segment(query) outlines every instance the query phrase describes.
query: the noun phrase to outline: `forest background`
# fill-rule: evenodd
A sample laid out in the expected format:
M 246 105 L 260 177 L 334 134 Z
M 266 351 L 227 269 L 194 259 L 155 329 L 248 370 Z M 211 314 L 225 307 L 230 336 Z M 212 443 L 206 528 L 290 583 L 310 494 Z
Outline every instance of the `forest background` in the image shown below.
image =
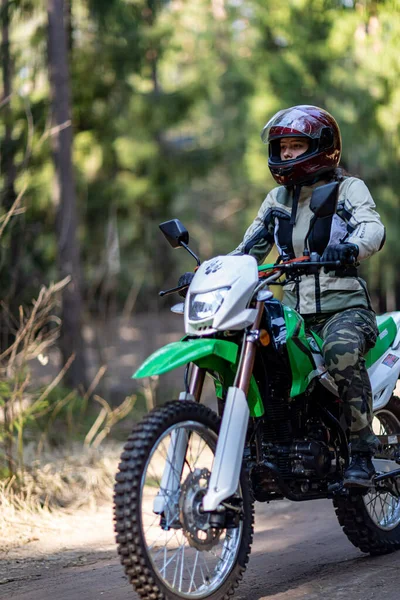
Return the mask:
M 378 313 L 400 309 L 400 205 L 399 198 L 400 176 L 400 3 L 396 0 L 56 0 L 1 0 L 1 63 L 3 90 L 0 106 L 1 195 L 0 248 L 1 313 L 0 456 L 2 474 L 6 478 L 23 466 L 24 439 L 43 440 L 57 421 L 57 434 L 72 423 L 77 399 L 86 409 L 106 369 L 101 340 L 97 345 L 100 367 L 93 375 L 84 331 L 98 331 L 98 323 L 113 324 L 122 316 L 127 324 L 146 327 L 147 337 L 152 337 L 150 322 L 162 323 L 173 300 L 158 298 L 158 290 L 176 285 L 179 275 L 195 265 L 188 255 L 171 251 L 158 229 L 158 223 L 177 216 L 190 231 L 193 249 L 204 259 L 231 251 L 238 244 L 268 191 L 275 185 L 267 166 L 267 148 L 260 142 L 260 129 L 277 110 L 296 104 L 313 104 L 326 108 L 338 120 L 343 136 L 343 163 L 348 171 L 366 180 L 388 232 L 383 250 L 361 267 Z M 103 425 L 103 439 L 113 423 L 132 408 L 133 400 L 114 408 L 109 398 L 96 398 L 101 409 L 98 424 L 84 439 L 90 443 Z M 29 358 L 45 365 L 59 329 L 58 371 L 50 384 L 40 387 Z M 153 394 L 151 387 L 142 393 L 148 398 Z M 156 349 L 155 338 L 147 346 Z

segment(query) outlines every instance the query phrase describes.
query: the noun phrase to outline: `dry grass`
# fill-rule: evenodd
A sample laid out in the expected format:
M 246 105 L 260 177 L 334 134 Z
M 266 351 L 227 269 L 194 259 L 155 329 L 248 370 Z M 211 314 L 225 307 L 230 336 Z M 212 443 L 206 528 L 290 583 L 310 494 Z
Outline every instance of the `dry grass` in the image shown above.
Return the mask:
M 29 462 L 28 456 L 23 478 L 19 479 L 15 475 L 11 480 L 0 482 L 0 539 L 7 540 L 6 547 L 24 544 L 35 539 L 36 529 L 51 529 L 53 518 L 62 512 L 73 512 L 82 508 L 94 509 L 103 503 L 111 500 L 115 473 L 121 451 L 121 445 L 109 443 L 95 449 L 76 445 L 69 449 L 42 456 L 40 462 Z

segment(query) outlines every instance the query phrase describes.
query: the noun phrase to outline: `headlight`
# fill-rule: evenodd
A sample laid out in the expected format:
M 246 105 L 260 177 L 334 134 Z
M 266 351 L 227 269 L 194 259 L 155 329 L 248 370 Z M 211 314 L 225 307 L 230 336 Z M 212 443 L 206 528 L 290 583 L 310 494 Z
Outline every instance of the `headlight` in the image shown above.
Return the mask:
M 210 292 L 195 294 L 190 296 L 189 315 L 189 320 L 195 321 L 199 321 L 215 315 L 223 303 L 226 296 L 231 287 L 225 287 Z

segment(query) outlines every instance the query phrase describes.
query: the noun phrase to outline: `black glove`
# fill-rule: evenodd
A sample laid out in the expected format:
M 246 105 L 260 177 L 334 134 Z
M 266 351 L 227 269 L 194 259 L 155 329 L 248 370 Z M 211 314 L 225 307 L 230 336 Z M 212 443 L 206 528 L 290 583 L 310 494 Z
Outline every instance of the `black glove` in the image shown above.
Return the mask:
M 178 287 L 181 286 L 185 285 L 189 286 L 191 283 L 194 277 L 195 273 L 191 272 L 186 272 L 182 275 L 181 275 L 178 281 Z M 181 297 L 185 298 L 187 294 L 188 289 L 185 289 L 178 292 L 178 293 Z
M 337 244 L 334 244 L 327 246 L 320 261 L 324 261 L 331 262 L 340 261 L 342 265 L 353 264 L 359 253 L 359 249 L 356 244 L 348 243 L 341 243 Z M 325 273 L 333 269 L 333 267 L 324 267 Z

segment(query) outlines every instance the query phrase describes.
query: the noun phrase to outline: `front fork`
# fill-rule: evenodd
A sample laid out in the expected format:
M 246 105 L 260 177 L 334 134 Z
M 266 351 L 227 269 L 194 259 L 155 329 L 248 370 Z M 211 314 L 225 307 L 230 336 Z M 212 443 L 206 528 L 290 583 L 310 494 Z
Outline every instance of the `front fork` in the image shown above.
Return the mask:
M 251 331 L 247 332 L 244 342 L 236 376 L 233 386 L 229 388 L 224 409 L 208 490 L 203 499 L 203 510 L 208 511 L 214 511 L 222 501 L 228 498 L 235 493 L 238 487 L 246 435 L 250 413 L 247 400 L 247 396 L 253 371 L 257 345 L 259 338 L 259 328 L 265 304 L 261 301 L 257 301 L 257 315 Z
M 169 515 L 170 509 L 176 505 L 180 488 L 180 481 L 183 469 L 188 443 L 188 435 L 185 430 L 180 429 L 172 432 L 170 442 L 167 453 L 166 463 L 164 468 L 159 491 L 153 502 L 153 512 L 157 514 L 164 513 L 168 522 L 175 519 L 177 515 Z M 203 387 L 205 376 L 205 370 L 193 364 L 189 386 L 189 391 L 181 393 L 179 399 L 184 400 L 200 401 L 201 394 Z
M 208 490 L 203 499 L 203 510 L 208 511 L 214 511 L 222 501 L 236 492 L 238 486 L 249 416 L 247 396 L 253 371 L 257 343 L 259 338 L 259 328 L 265 304 L 260 300 L 257 304 L 257 314 L 251 331 L 247 332 L 243 345 L 237 372 L 233 386 L 228 389 Z M 153 511 L 159 514 L 166 511 L 169 497 L 172 501 L 172 505 L 176 504 L 176 497 L 179 493 L 180 480 L 186 453 L 188 440 L 187 433 L 182 430 L 172 432 L 170 445 L 168 450 L 167 459 L 162 478 L 160 490 L 154 501 Z M 180 399 L 200 400 L 205 374 L 204 370 L 194 365 L 189 388 L 189 393 L 182 393 Z

